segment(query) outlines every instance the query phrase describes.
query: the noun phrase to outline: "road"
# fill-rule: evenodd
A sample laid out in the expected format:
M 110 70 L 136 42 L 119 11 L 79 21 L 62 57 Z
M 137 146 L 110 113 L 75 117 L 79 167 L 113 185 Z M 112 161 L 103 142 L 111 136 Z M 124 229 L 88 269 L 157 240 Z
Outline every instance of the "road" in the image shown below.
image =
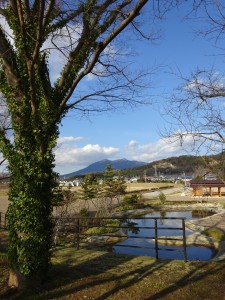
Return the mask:
M 185 191 L 183 187 L 179 187 L 177 188 L 172 188 L 162 189 L 155 191 L 149 192 L 145 192 L 142 194 L 143 198 L 149 200 L 157 198 L 160 194 L 160 193 L 164 193 L 165 195 L 180 194 L 184 193 L 184 191 Z

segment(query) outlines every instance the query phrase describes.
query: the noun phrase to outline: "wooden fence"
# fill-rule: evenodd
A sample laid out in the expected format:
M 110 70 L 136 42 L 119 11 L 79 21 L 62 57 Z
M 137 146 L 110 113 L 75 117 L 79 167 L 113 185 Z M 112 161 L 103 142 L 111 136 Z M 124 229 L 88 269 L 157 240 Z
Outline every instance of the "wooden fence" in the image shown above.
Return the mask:
M 169 217 L 153 217 L 149 218 L 141 217 L 112 217 L 114 218 L 106 217 L 101 218 L 89 217 L 55 217 L 53 219 L 55 226 L 55 231 L 54 235 L 55 239 L 55 243 L 57 243 L 62 232 L 64 236 L 71 235 L 73 236 L 73 241 L 78 250 L 82 245 L 84 240 L 92 236 L 121 238 L 154 240 L 154 247 L 150 246 L 148 247 L 140 245 L 139 246 L 130 244 L 129 245 L 117 244 L 115 243 L 113 246 L 136 248 L 154 249 L 156 259 L 159 259 L 159 250 L 164 251 L 172 251 L 183 252 L 184 261 L 187 261 L 186 241 L 185 222 L 185 218 Z M 163 238 L 159 235 L 160 229 L 172 231 L 177 230 L 181 231 L 181 235 L 172 237 L 164 237 L 165 240 L 182 241 L 182 246 L 180 249 L 162 248 L 160 246 L 159 239 L 161 242 Z M 180 220 L 180 227 L 161 227 L 161 225 L 164 220 Z M 110 230 L 116 231 L 116 233 L 103 233 L 99 234 L 93 233 L 86 233 L 89 228 L 103 228 L 105 231 Z M 6 213 L 0 212 L 0 229 L 6 229 L 7 223 Z M 153 220 L 153 226 L 136 226 L 138 220 Z M 149 236 L 149 234 L 138 236 L 135 232 L 139 231 L 140 229 L 149 230 L 153 230 L 154 234 Z M 119 221 L 119 225 L 109 225 L 111 221 Z M 128 235 L 128 232 L 134 232 L 133 235 Z M 117 233 L 118 231 L 123 232 L 123 235 Z
M 138 217 L 133 218 L 123 217 L 106 218 L 82 217 L 71 218 L 69 217 L 54 217 L 55 227 L 55 243 L 57 243 L 60 238 L 60 234 L 64 235 L 68 234 L 73 236 L 72 239 L 78 250 L 84 243 L 82 242 L 90 236 L 121 238 L 121 234 L 113 233 L 103 233 L 99 234 L 95 233 L 88 233 L 87 229 L 94 228 L 101 228 L 105 229 L 114 230 L 117 232 L 122 230 L 125 233 L 125 240 L 126 238 L 133 239 L 140 239 L 153 240 L 154 244 L 154 247 L 146 247 L 134 245 L 128 244 L 130 245 L 113 244 L 114 247 L 126 247 L 137 248 L 154 249 L 156 259 L 160 258 L 159 257 L 159 250 L 164 251 L 172 251 L 183 252 L 184 261 L 187 261 L 186 241 L 185 222 L 185 218 L 169 217 L 154 217 L 150 218 Z M 162 242 L 162 237 L 160 237 L 159 233 L 161 229 L 170 231 L 177 230 L 181 231 L 181 236 L 174 236 L 164 237 L 166 241 L 170 240 L 175 241 L 182 241 L 182 247 L 174 249 L 163 247 L 165 248 L 160 247 L 159 239 Z M 180 227 L 161 227 L 163 220 L 180 220 Z M 134 234 L 134 235 L 126 235 L 128 231 L 134 232 L 141 229 L 148 230 L 153 230 L 154 234 L 149 236 L 148 234 L 139 236 Z M 135 223 L 139 220 L 153 220 L 153 226 L 136 226 Z M 119 220 L 120 225 L 107 225 L 114 220 Z

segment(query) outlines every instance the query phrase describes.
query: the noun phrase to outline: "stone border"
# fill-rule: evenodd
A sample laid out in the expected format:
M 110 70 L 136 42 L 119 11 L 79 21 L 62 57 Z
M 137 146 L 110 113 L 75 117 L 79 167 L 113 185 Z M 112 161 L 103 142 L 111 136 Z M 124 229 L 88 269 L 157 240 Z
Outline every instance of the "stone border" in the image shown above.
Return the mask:
M 220 261 L 225 259 L 225 241 L 219 241 L 214 239 L 210 237 L 206 237 L 206 236 L 202 234 L 206 227 L 198 224 L 201 220 L 205 220 L 209 219 L 212 220 L 217 217 L 225 215 L 225 208 L 224 210 L 222 205 L 221 208 L 218 213 L 213 215 L 214 216 L 209 216 L 201 219 L 195 220 L 191 220 L 185 224 L 187 227 L 195 232 L 194 234 L 190 235 L 190 242 L 195 240 L 199 241 L 199 246 L 203 241 L 203 245 L 207 247 L 212 247 L 218 251 L 217 254 L 209 261 Z M 204 243 L 204 238 L 206 239 Z M 214 228 L 213 226 L 210 228 Z
M 123 212 L 114 213 L 113 217 L 139 216 L 147 214 L 156 211 L 161 211 L 192 210 L 196 209 L 201 210 L 207 210 L 217 212 L 212 216 L 210 216 L 196 220 L 191 220 L 185 223 L 187 228 L 195 232 L 187 236 L 186 237 L 186 245 L 190 246 L 191 245 L 196 245 L 203 246 L 215 249 L 217 252 L 216 256 L 208 261 L 219 261 L 225 259 L 225 242 L 222 241 L 220 242 L 210 237 L 205 236 L 202 232 L 205 228 L 202 226 L 198 225 L 199 221 L 204 220 L 208 218 L 212 219 L 217 216 L 225 214 L 225 210 L 221 204 L 217 203 L 197 203 L 193 204 L 165 205 L 142 209 L 130 210 Z M 177 246 L 183 246 L 182 240 L 178 241 L 167 240 L 166 238 L 169 238 L 169 236 L 161 236 L 162 240 L 160 242 L 160 236 L 158 239 L 159 243 L 164 245 Z
M 220 213 L 222 210 L 223 206 L 219 204 L 219 205 L 215 203 L 203 203 L 205 204 L 199 203 L 195 203 L 197 204 L 186 204 L 172 205 L 168 205 L 152 206 L 148 208 L 146 208 L 131 210 L 124 211 L 112 213 L 111 217 L 120 217 L 135 216 L 139 216 L 158 211 L 172 211 L 181 210 L 179 211 L 186 210 L 192 210 L 196 209 L 201 210 L 216 211 L 214 212 Z

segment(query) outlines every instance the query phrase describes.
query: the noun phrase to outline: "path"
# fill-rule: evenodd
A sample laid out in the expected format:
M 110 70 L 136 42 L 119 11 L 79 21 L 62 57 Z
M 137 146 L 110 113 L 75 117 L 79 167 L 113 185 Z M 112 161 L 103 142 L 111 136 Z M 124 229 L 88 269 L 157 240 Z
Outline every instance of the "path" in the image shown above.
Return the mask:
M 161 189 L 154 191 L 146 192 L 145 191 L 142 195 L 144 199 L 149 200 L 157 198 L 160 194 L 160 193 L 164 193 L 165 195 L 178 194 L 183 192 L 185 190 L 181 187 L 177 187 L 179 188 L 173 188 Z
M 208 217 L 201 219 L 197 220 L 193 220 L 189 223 L 191 223 L 195 225 L 203 227 L 203 230 L 210 228 L 215 228 L 220 230 L 224 232 L 225 234 L 225 211 L 222 212 Z

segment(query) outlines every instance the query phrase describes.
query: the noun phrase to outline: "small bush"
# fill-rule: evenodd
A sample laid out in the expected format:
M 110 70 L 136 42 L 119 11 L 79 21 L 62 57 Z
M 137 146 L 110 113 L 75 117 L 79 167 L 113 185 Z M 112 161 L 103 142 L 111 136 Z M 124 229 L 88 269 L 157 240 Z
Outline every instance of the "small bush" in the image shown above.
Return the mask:
M 89 212 L 86 208 L 82 208 L 80 211 L 80 215 L 83 217 L 87 217 L 91 214 Z
M 138 200 L 138 195 L 136 194 L 130 194 L 132 195 L 128 195 L 124 196 L 124 200 L 123 198 L 125 205 L 133 205 L 137 204 Z
M 117 207 L 113 209 L 113 212 L 120 212 L 129 210 L 133 210 L 136 209 L 136 206 L 134 205 L 123 204 L 123 205 Z
M 120 221 L 116 219 L 114 220 L 109 220 L 105 225 L 105 227 L 94 227 L 90 228 L 85 232 L 88 234 L 101 234 L 117 232 L 118 230 L 118 228 L 110 228 L 110 226 L 118 226 L 119 228 L 120 222 Z
M 204 230 L 202 233 L 207 236 L 219 241 L 225 241 L 225 236 L 223 232 L 222 231 L 215 228 L 211 228 Z
M 166 200 L 166 196 L 162 191 L 159 195 L 159 199 L 162 204 L 164 204 Z

